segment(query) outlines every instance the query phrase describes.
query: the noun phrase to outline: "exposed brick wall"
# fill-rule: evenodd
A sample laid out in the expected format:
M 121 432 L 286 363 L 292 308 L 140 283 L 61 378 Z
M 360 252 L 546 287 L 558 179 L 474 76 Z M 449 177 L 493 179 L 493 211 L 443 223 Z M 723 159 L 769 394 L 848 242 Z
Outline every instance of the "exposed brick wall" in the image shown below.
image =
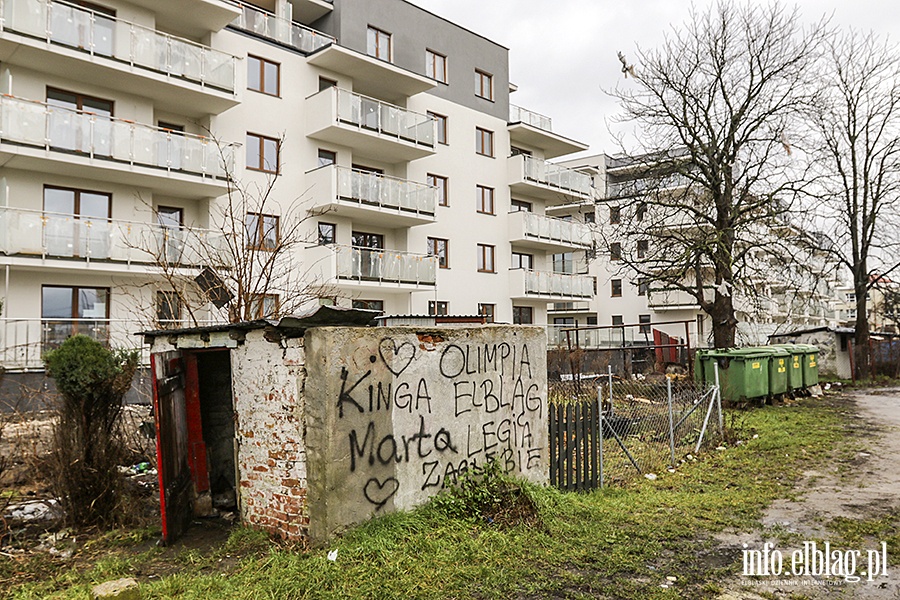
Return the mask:
M 265 341 L 263 331 L 248 332 L 246 342 L 231 352 L 234 400 L 237 423 L 239 487 L 241 516 L 244 523 L 266 530 L 275 535 L 288 539 L 306 537 L 310 520 L 307 505 L 307 461 L 303 427 L 305 409 L 303 394 L 306 374 L 302 339 L 284 340 L 281 344 Z

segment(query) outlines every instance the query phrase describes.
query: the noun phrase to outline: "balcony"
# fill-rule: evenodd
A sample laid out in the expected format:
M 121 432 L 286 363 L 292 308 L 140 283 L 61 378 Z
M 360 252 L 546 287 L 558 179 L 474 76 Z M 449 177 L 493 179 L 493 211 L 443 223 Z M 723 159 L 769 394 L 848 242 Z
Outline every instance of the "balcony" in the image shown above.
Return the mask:
M 310 188 L 312 212 L 334 214 L 364 221 L 369 224 L 390 228 L 407 227 L 434 222 L 438 191 L 436 187 L 416 182 L 335 166 L 329 166 L 317 169 L 307 174 L 307 183 Z
M 288 0 L 289 5 L 292 7 L 292 17 L 302 23 L 311 23 L 320 18 L 333 11 L 333 0 Z
M 396 103 L 403 103 L 411 96 L 433 89 L 437 85 L 436 81 L 383 60 L 377 59 L 357 51 L 333 43 L 308 58 L 309 64 L 348 76 L 353 80 L 353 88 L 356 92 Z
M 308 137 L 354 148 L 354 156 L 374 158 L 389 163 L 406 162 L 434 154 L 436 126 L 432 117 L 332 86 L 315 94 L 306 99 L 307 125 Z
M 330 44 L 335 43 L 335 39 L 328 35 L 317 31 L 296 22 L 281 17 L 257 7 L 245 4 L 240 6 L 241 13 L 229 26 L 258 36 L 306 54 L 312 53 Z
M 60 266 L 51 259 L 66 259 L 65 268 L 89 268 L 94 271 L 147 273 L 147 267 L 166 264 L 186 267 L 207 264 L 213 259 L 228 261 L 227 243 L 224 232 L 190 228 L 166 228 L 157 224 L 82 217 L 75 215 L 0 207 L 0 252 L 6 256 L 5 264 L 32 267 Z
M 319 280 L 323 286 L 334 286 L 347 290 L 393 293 L 432 290 L 436 284 L 437 258 L 433 256 L 398 251 L 335 245 L 324 245 L 307 249 L 308 255 L 314 265 L 310 272 L 319 275 Z
M 594 197 L 591 177 L 589 175 L 525 155 L 515 155 L 508 158 L 508 168 L 509 184 L 512 192 L 560 204 L 565 204 L 593 202 Z
M 593 276 L 537 271 L 522 269 L 510 269 L 510 295 L 513 300 L 524 300 L 550 301 L 592 299 L 595 294 L 594 288 L 595 280 Z
M 86 81 L 103 81 L 111 87 L 154 100 L 158 107 L 198 116 L 204 113 L 219 113 L 237 104 L 235 93 L 236 57 L 206 46 L 84 8 L 56 0 L 0 0 L 0 60 L 30 67 L 40 65 L 40 70 L 71 79 Z
M 517 211 L 509 214 L 509 224 L 510 242 L 522 247 L 530 248 L 552 252 L 563 252 L 579 249 L 583 250 L 592 248 L 592 232 L 588 226 L 580 223 L 547 217 L 526 211 Z
M 548 159 L 586 150 L 590 147 L 586 144 L 563 137 L 552 132 L 552 122 L 550 118 L 540 114 L 511 104 L 508 127 L 511 142 L 541 148 Z
M 209 138 L 167 130 L 126 120 L 72 110 L 4 95 L 0 100 L 0 159 L 5 167 L 82 177 L 94 169 L 92 177 L 110 182 L 127 184 L 185 197 L 205 197 L 221 195 L 227 188 L 227 177 L 233 167 L 235 144 L 222 145 Z
M 69 337 L 76 334 L 86 335 L 110 347 L 139 350 L 141 354 L 141 364 L 146 365 L 149 361 L 149 352 L 134 333 L 148 328 L 147 324 L 136 320 L 87 319 L 70 319 L 66 320 L 37 318 L 27 319 L 1 318 L 0 323 L 0 366 L 10 371 L 38 371 L 44 369 L 43 354 L 47 351 L 57 347 Z
M 189 8 L 184 0 L 129 0 L 129 4 L 134 4 L 154 13 L 158 24 L 164 24 L 169 28 L 197 38 L 219 31 L 233 21 L 239 15 L 240 7 L 230 0 L 189 0 Z
M 607 198 L 627 198 L 640 196 L 655 192 L 670 192 L 689 187 L 692 182 L 688 177 L 682 174 L 675 173 L 664 176 L 634 179 L 618 182 L 612 182 L 607 185 Z
M 688 310 L 699 310 L 699 304 L 694 296 L 682 290 L 671 288 L 656 288 L 650 287 L 648 295 L 648 305 L 652 310 L 657 311 Z M 709 295 L 705 292 L 703 294 L 711 299 L 713 287 L 706 287 L 709 291 Z

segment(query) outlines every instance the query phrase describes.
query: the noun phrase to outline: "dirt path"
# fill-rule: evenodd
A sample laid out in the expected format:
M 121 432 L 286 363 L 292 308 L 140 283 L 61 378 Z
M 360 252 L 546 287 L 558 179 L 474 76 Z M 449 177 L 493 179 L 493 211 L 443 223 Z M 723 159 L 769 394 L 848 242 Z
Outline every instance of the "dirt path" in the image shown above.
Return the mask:
M 807 472 L 797 489 L 799 498 L 778 500 L 766 510 L 761 521 L 761 529 L 753 534 L 721 535 L 721 542 L 730 547 L 762 550 L 766 542 L 773 543 L 784 557 L 784 570 L 791 571 L 792 552 L 804 549 L 804 541 L 817 541 L 817 549 L 821 549 L 825 541 L 834 540 L 845 561 L 850 558 L 845 551 L 857 549 L 861 551 L 855 571 L 858 576 L 868 568 L 868 551 L 880 549 L 880 540 L 868 536 L 849 547 L 834 526 L 836 519 L 855 532 L 863 532 L 879 523 L 886 523 L 895 528 L 900 520 L 900 387 L 882 390 L 852 393 L 846 414 L 848 433 L 854 433 L 854 438 L 832 462 Z M 845 582 L 844 577 L 798 576 L 789 573 L 781 576 L 735 577 L 719 600 L 735 600 L 821 598 L 900 599 L 900 556 L 888 556 L 887 576 L 881 574 L 870 583 L 865 575 L 860 582 Z

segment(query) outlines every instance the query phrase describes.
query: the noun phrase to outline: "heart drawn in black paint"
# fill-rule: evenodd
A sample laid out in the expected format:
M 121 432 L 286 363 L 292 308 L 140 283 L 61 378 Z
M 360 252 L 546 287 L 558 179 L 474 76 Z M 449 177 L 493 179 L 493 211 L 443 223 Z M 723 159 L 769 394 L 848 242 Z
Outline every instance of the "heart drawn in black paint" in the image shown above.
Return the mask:
M 395 478 L 391 477 L 382 482 L 376 478 L 369 479 L 365 485 L 363 491 L 365 498 L 371 503 L 376 506 L 376 511 L 381 509 L 393 496 L 399 490 L 399 481 Z
M 379 353 L 386 366 L 393 375 L 398 376 L 405 371 L 415 357 L 416 351 L 416 346 L 410 342 L 405 342 L 398 345 L 392 338 L 383 338 L 379 344 Z

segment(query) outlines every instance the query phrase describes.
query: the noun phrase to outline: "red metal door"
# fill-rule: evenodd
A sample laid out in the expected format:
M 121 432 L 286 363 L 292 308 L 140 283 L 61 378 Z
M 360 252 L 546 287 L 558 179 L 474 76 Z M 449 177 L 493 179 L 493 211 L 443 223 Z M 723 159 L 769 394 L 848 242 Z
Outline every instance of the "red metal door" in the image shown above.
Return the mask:
M 163 539 L 164 543 L 171 543 L 185 531 L 190 523 L 193 509 L 192 482 L 188 456 L 188 425 L 185 400 L 185 376 L 184 361 L 180 351 L 151 354 L 152 385 L 154 408 L 157 430 L 157 459 L 159 479 Z

